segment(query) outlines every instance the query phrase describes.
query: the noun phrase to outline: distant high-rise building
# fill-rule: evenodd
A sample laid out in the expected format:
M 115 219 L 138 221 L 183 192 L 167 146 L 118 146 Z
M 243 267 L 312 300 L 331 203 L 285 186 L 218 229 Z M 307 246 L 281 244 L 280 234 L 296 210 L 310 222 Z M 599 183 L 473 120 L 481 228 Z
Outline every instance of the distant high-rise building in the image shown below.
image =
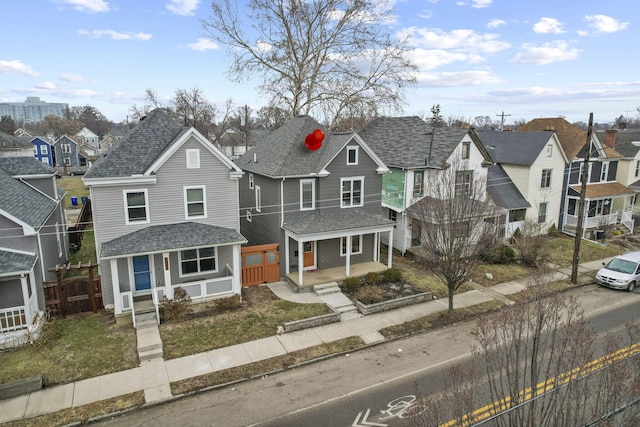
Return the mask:
M 10 116 L 18 126 L 23 126 L 26 124 L 35 124 L 43 121 L 46 116 L 52 115 L 64 118 L 69 108 L 68 103 L 49 103 L 41 101 L 39 97 L 27 97 L 25 102 L 10 102 L 0 103 L 0 117 L 5 116 Z

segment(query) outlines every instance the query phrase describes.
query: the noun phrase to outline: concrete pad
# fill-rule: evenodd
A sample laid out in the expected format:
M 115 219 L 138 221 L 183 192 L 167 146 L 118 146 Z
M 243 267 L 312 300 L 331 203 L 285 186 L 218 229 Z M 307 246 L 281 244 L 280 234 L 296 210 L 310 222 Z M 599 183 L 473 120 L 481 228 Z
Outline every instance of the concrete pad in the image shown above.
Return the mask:
M 169 379 L 164 359 L 155 359 L 154 360 L 143 362 L 141 364 L 142 380 L 144 389 L 146 389 L 163 385 L 169 384 Z
M 25 394 L 20 396 L 0 401 L 0 424 L 3 424 L 7 422 L 19 420 L 23 419 L 25 412 L 26 407 L 29 400 L 29 395 Z
M 298 331 L 284 334 L 276 337 L 285 349 L 287 353 L 320 345 L 324 342 L 319 337 L 312 329 L 305 329 L 307 330 Z
M 243 345 L 240 344 L 224 348 L 213 350 L 207 353 L 206 354 L 214 372 L 251 363 L 252 360 Z
M 503 295 L 508 295 L 517 293 L 522 291 L 526 288 L 522 284 L 515 282 L 507 282 L 495 285 L 489 288 Z
M 36 392 L 30 393 L 28 402 L 25 411 L 25 418 L 31 418 L 41 415 L 55 412 L 72 407 L 74 388 L 74 383 L 58 386 Z
M 166 399 L 172 397 L 170 384 L 165 384 L 149 388 L 145 388 L 144 392 L 145 396 L 145 402 L 148 403 L 155 402 Z
M 314 328 L 314 331 L 323 343 L 327 343 L 340 340 L 349 337 L 354 336 L 353 332 L 345 326 L 345 322 L 341 322 L 322 326 L 323 327 Z
M 372 333 L 362 335 L 360 336 L 366 344 L 370 344 L 385 341 L 385 337 L 381 334 L 378 332 L 370 332 Z
M 587 271 L 594 271 L 598 270 L 603 267 L 603 261 L 605 264 L 608 262 L 613 258 L 611 257 L 595 261 L 583 263 L 579 264 L 578 269 L 580 273 L 581 269 L 586 272 Z
M 287 282 L 282 282 L 270 283 L 266 286 L 277 296 L 281 299 L 294 302 L 301 303 L 321 303 L 320 299 L 315 293 L 311 292 L 295 292 L 292 285 Z
M 99 377 L 95 377 L 75 382 L 73 400 L 72 406 L 75 407 L 86 405 L 95 402 L 99 400 L 99 387 L 100 381 Z
M 100 387 L 99 400 L 103 400 L 143 390 L 142 377 L 140 367 L 132 369 L 104 375 L 100 376 Z
M 170 382 L 179 381 L 181 380 L 198 376 L 213 372 L 214 369 L 206 353 L 200 353 L 192 355 L 170 360 L 164 362 L 168 377 Z
M 160 345 L 161 347 L 162 343 L 158 327 L 147 327 L 149 328 L 136 329 L 137 343 L 137 348 L 142 349 Z
M 286 354 L 286 350 L 275 336 L 245 343 L 242 344 L 252 361 L 259 361 Z
M 349 336 L 361 336 L 372 332 L 376 332 L 377 330 L 373 324 L 367 320 L 367 316 L 365 316 L 360 318 L 344 322 L 341 323 L 350 331 Z
M 454 305 L 454 309 L 466 307 L 493 300 L 494 299 L 477 290 L 470 290 L 472 291 L 465 292 L 461 294 L 456 294 L 453 299 Z

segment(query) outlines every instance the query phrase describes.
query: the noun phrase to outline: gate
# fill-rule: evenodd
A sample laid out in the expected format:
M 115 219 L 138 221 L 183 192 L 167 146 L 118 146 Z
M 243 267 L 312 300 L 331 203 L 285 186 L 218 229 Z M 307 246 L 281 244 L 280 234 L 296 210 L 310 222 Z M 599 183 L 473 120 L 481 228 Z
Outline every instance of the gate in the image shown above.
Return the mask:
M 93 270 L 97 268 L 97 264 L 89 263 L 85 264 L 57 266 L 48 270 L 56 273 L 58 280 L 50 282 L 43 282 L 46 306 L 50 311 L 52 315 L 59 315 L 63 316 L 87 312 L 96 312 L 103 309 L 103 305 L 100 276 L 94 274 Z M 88 272 L 88 276 L 78 276 L 62 279 L 62 275 L 67 272 Z
M 280 273 L 278 244 L 268 244 L 265 245 L 242 247 L 241 251 L 242 263 L 242 286 L 244 287 L 267 283 L 276 282 L 280 280 Z

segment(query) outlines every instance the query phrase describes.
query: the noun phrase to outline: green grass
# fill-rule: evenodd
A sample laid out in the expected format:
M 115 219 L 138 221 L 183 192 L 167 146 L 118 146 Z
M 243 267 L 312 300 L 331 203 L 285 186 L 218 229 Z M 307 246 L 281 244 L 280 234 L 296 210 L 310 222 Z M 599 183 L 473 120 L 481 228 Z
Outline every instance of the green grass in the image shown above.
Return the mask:
M 548 254 L 550 261 L 562 266 L 567 267 L 572 265 L 575 238 L 563 235 L 558 237 L 547 239 L 544 244 L 546 253 Z M 630 250 L 615 243 L 616 239 L 610 238 L 605 245 L 585 240 L 582 240 L 580 246 L 580 263 L 593 261 L 614 256 Z
M 0 383 L 7 382 L 42 374 L 44 382 L 47 386 L 66 383 L 132 368 L 138 365 L 135 331 L 129 326 L 117 327 L 105 314 L 92 314 L 87 316 L 68 318 L 58 318 L 46 323 L 41 337 L 33 344 L 6 351 L 0 354 Z
M 97 262 L 96 253 L 95 242 L 95 238 L 93 230 L 87 229 L 84 233 L 80 248 L 78 251 L 74 252 L 69 255 L 69 260 L 72 264 L 76 264 L 79 262 L 86 263 L 90 261 Z
M 56 180 L 58 186 L 68 192 L 65 196 L 65 208 L 77 208 L 72 206 L 71 199 L 73 196 L 78 198 L 78 208 L 81 203 L 81 196 L 89 197 L 89 189 L 83 184 L 81 176 L 64 176 Z

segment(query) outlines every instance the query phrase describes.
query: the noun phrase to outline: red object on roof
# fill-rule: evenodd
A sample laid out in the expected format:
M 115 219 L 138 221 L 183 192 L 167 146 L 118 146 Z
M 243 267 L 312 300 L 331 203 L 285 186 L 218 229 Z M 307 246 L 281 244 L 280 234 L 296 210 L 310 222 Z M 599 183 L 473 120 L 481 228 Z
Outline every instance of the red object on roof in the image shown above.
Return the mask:
M 324 133 L 321 129 L 316 129 L 311 133 L 306 136 L 305 141 L 305 145 L 308 150 L 315 151 L 319 149 L 322 145 L 322 142 L 324 138 Z

